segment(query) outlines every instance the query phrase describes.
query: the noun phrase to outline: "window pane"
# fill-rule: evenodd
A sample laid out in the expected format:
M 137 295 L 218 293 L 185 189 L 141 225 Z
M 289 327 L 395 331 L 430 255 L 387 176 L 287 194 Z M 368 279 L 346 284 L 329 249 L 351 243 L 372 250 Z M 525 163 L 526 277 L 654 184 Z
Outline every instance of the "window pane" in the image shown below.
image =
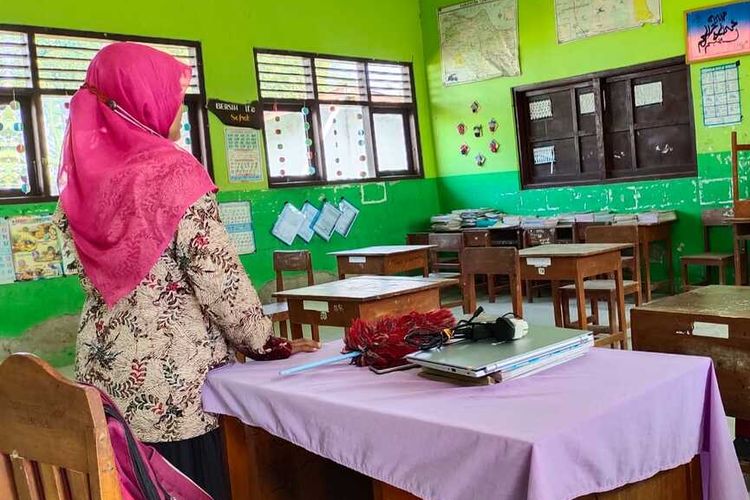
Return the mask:
M 258 78 L 260 82 L 260 92 L 262 98 L 312 99 L 314 95 L 313 89 L 311 63 L 309 58 L 289 55 L 256 53 L 257 60 Z
M 26 33 L 0 31 L 0 88 L 28 88 L 32 86 L 29 54 L 27 41 L 27 37 Z
M 312 155 L 312 142 L 309 138 L 309 125 L 308 114 L 301 111 L 265 111 L 264 115 L 266 144 L 270 177 L 302 177 L 313 176 L 316 171 L 311 161 Z
M 20 102 L 16 101 L 7 102 L 0 102 L 0 190 L 20 190 L 27 193 L 31 190 L 28 177 L 28 167 Z
M 315 59 L 316 77 L 317 90 L 319 99 L 323 100 L 346 101 L 367 101 L 367 93 L 364 63 L 354 61 L 326 59 Z
M 408 103 L 412 102 L 411 85 L 411 77 L 408 65 L 395 64 L 367 63 L 368 79 L 372 101 L 381 102 Z
M 376 139 L 376 150 L 378 162 L 378 170 L 382 172 L 405 171 L 409 168 L 403 116 L 400 114 L 385 114 L 377 113 L 373 115 L 375 139 Z
M 366 129 L 366 124 L 368 120 L 367 110 L 364 106 L 346 105 L 321 105 L 321 111 L 322 131 L 326 165 L 326 175 L 328 181 L 355 179 L 363 179 L 376 176 L 369 151 L 369 138 Z
M 62 145 L 69 115 L 69 106 L 71 97 L 67 96 L 51 96 L 47 95 L 42 97 L 42 103 L 44 122 L 44 130 L 47 149 L 47 154 L 45 162 L 50 182 L 51 193 L 54 197 L 59 194 L 57 180 L 62 151 Z

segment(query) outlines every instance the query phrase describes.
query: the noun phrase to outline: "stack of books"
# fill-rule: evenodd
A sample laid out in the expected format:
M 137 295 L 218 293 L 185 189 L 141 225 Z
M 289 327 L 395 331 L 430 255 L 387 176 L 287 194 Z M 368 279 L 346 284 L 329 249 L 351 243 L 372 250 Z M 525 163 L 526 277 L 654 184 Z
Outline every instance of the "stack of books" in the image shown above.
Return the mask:
M 606 211 L 604 211 L 597 213 L 593 214 L 593 222 L 608 223 L 612 223 L 614 220 L 614 214 Z
M 637 214 L 614 214 L 614 224 L 630 224 L 630 225 L 638 223 L 638 218 Z
M 558 218 L 554 217 L 546 217 L 524 216 L 521 220 L 521 227 L 525 229 L 542 228 L 555 228 L 558 224 Z
M 655 224 L 663 222 L 673 221 L 677 219 L 676 212 L 674 211 L 668 210 L 666 211 L 651 211 L 638 214 L 638 222 L 642 224 Z
M 508 226 L 519 226 L 521 223 L 521 216 L 517 215 L 505 215 L 502 220 L 503 225 Z
M 575 222 L 579 222 L 586 223 L 594 222 L 594 216 L 593 212 L 580 212 L 582 213 L 578 213 L 574 214 L 574 218 Z
M 444 215 L 436 215 L 431 218 L 431 229 L 434 231 L 457 231 L 461 229 L 462 225 L 462 220 L 460 216 L 453 214 L 446 214 Z
M 575 214 L 561 214 L 558 218 L 558 222 L 559 224 L 570 225 L 576 222 L 576 218 Z
M 488 227 L 496 224 L 502 215 L 502 214 L 493 209 L 485 208 L 478 209 L 470 209 L 454 210 L 451 215 L 458 215 L 461 219 L 461 224 L 463 228 Z

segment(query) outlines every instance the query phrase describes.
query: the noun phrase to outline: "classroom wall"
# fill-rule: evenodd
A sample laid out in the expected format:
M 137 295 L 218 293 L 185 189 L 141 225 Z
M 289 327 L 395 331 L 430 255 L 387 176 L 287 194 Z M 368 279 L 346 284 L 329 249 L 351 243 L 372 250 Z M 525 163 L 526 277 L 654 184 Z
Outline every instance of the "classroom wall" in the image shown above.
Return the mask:
M 488 206 L 514 213 L 543 215 L 585 210 L 640 211 L 652 209 L 676 209 L 679 217 L 673 233 L 676 258 L 684 252 L 702 249 L 699 227 L 699 214 L 702 209 L 728 205 L 731 201 L 730 182 L 731 170 L 729 152 L 732 127 L 708 128 L 703 126 L 699 84 L 701 68 L 718 62 L 694 65 L 691 69 L 696 130 L 698 177 L 646 182 L 626 182 L 593 186 L 521 190 L 511 90 L 515 86 L 546 81 L 684 55 L 685 51 L 683 12 L 687 9 L 726 2 L 722 0 L 662 0 L 662 23 L 593 37 L 561 45 L 557 43 L 554 0 L 519 0 L 519 20 L 521 76 L 448 87 L 442 86 L 437 11 L 439 7 L 456 3 L 448 0 L 421 0 L 421 15 L 439 179 L 442 209 Z M 500 123 L 496 138 L 500 143 L 499 154 L 487 152 L 486 122 L 493 117 Z M 458 135 L 455 125 L 464 121 L 469 131 L 474 124 L 485 123 L 485 136 L 481 139 Z M 750 58 L 741 57 L 741 81 L 747 82 L 750 75 Z M 741 141 L 750 142 L 747 121 L 737 127 Z M 480 149 L 488 159 L 483 167 L 476 167 L 473 154 Z M 465 139 L 473 149 L 468 157 L 459 155 L 459 147 Z M 741 98 L 746 109 L 750 102 L 750 88 L 743 85 Z M 482 105 L 478 115 L 472 115 L 469 106 L 475 99 Z M 718 245 L 732 249 L 726 232 Z
M 271 251 L 286 247 L 270 235 L 270 229 L 284 203 L 290 201 L 300 206 L 306 200 L 316 202 L 324 197 L 334 201 L 343 195 L 361 209 L 360 217 L 347 240 L 336 234 L 329 244 L 316 237 L 310 245 L 296 243 L 293 248 L 311 248 L 316 270 L 334 272 L 335 261 L 327 252 L 364 245 L 402 242 L 406 232 L 419 228 L 430 215 L 439 211 L 436 175 L 417 1 L 393 0 L 314 0 L 219 0 L 205 1 L 131 0 L 125 4 L 87 0 L 39 0 L 3 4 L 0 22 L 194 40 L 202 42 L 205 82 L 208 96 L 243 103 L 257 98 L 252 52 L 253 47 L 296 50 L 414 62 L 414 67 L 425 179 L 382 183 L 357 184 L 323 188 L 268 189 L 266 182 L 247 184 L 228 184 L 224 159 L 223 126 L 211 115 L 209 125 L 216 181 L 221 190 L 220 201 L 247 200 L 252 201 L 257 253 L 241 258 L 257 288 L 261 288 L 272 279 Z M 19 348 L 19 342 L 9 342 L 8 338 L 17 338 L 25 332 L 34 337 L 32 344 L 22 341 L 20 347 L 42 348 L 50 336 L 57 336 L 53 328 L 39 328 L 46 320 L 79 313 L 83 298 L 76 277 L 42 281 L 0 285 L 0 351 Z M 34 213 L 51 213 L 54 204 L 33 205 L 0 205 L 0 216 Z M 58 363 L 69 362 L 71 349 L 51 356 Z

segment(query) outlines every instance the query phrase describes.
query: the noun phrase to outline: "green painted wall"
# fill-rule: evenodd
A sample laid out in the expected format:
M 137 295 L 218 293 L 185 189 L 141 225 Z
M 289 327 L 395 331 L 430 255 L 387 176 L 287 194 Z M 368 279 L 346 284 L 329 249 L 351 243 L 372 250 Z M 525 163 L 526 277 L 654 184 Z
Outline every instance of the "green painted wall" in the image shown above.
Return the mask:
M 363 211 L 348 240 L 336 235 L 329 244 L 316 237 L 310 245 L 295 244 L 294 248 L 311 248 L 316 269 L 334 271 L 335 261 L 325 253 L 358 245 L 401 242 L 406 232 L 420 227 L 425 219 L 439 210 L 434 153 L 417 2 L 400 0 L 349 0 L 281 1 L 269 0 L 188 0 L 177 2 L 162 0 L 131 0 L 126 5 L 86 0 L 38 0 L 33 2 L 4 4 L 0 22 L 196 40 L 202 43 L 207 96 L 246 102 L 257 97 L 252 53 L 253 47 L 285 49 L 408 61 L 414 61 L 414 67 L 426 179 L 322 188 L 268 189 L 265 182 L 241 185 L 228 184 L 224 159 L 222 126 L 214 117 L 210 118 L 210 131 L 216 180 L 221 189 L 220 200 L 251 200 L 253 208 L 258 253 L 241 258 L 257 287 L 272 279 L 271 252 L 285 246 L 270 235 L 270 229 L 285 200 L 301 205 L 305 200 L 334 199 L 344 195 Z M 35 324 L 58 315 L 79 313 L 83 295 L 74 277 L 31 283 L 20 283 L 0 286 L 0 337 L 16 336 Z M 0 206 L 0 216 L 28 213 L 48 213 L 55 208 L 53 204 Z
M 446 88 L 441 83 L 441 71 L 437 11 L 439 7 L 458 2 L 442 0 L 421 0 L 421 15 L 439 178 L 442 209 L 484 206 L 498 207 L 509 212 L 548 214 L 585 210 L 637 211 L 658 208 L 679 210 L 679 221 L 673 234 L 677 256 L 684 251 L 694 251 L 703 246 L 698 227 L 700 210 L 731 203 L 729 149 L 731 127 L 703 128 L 699 86 L 700 68 L 714 63 L 692 66 L 692 75 L 699 173 L 697 177 L 657 182 L 629 182 L 585 187 L 520 190 L 511 87 L 669 58 L 685 54 L 683 10 L 724 2 L 721 0 L 662 0 L 663 24 L 602 35 L 561 45 L 557 43 L 553 0 L 519 0 L 520 51 L 522 76 L 496 79 Z M 487 151 L 488 134 L 481 139 L 456 134 L 456 125 L 462 121 L 469 127 L 486 122 L 493 116 L 500 124 L 497 137 L 502 149 L 495 156 Z M 742 57 L 741 80 L 746 82 L 750 76 L 750 58 Z M 489 158 L 482 168 L 473 163 L 474 152 L 480 150 Z M 737 128 L 741 141 L 750 142 L 750 132 L 745 122 Z M 464 158 L 457 150 L 464 139 L 472 148 L 472 154 Z M 750 102 L 750 89 L 743 85 L 742 99 L 746 109 Z M 469 106 L 475 99 L 482 105 L 478 115 L 472 115 Z M 727 248 L 729 240 L 724 238 L 718 243 Z

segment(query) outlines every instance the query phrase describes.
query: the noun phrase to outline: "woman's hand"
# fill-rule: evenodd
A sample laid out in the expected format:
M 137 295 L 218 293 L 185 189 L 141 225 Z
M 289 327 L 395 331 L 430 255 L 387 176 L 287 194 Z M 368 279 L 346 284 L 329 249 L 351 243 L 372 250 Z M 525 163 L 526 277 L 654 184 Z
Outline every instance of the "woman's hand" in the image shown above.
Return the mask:
M 310 339 L 300 338 L 302 339 L 297 339 L 291 340 L 291 354 L 293 355 L 302 352 L 314 352 L 321 348 L 321 343 Z

